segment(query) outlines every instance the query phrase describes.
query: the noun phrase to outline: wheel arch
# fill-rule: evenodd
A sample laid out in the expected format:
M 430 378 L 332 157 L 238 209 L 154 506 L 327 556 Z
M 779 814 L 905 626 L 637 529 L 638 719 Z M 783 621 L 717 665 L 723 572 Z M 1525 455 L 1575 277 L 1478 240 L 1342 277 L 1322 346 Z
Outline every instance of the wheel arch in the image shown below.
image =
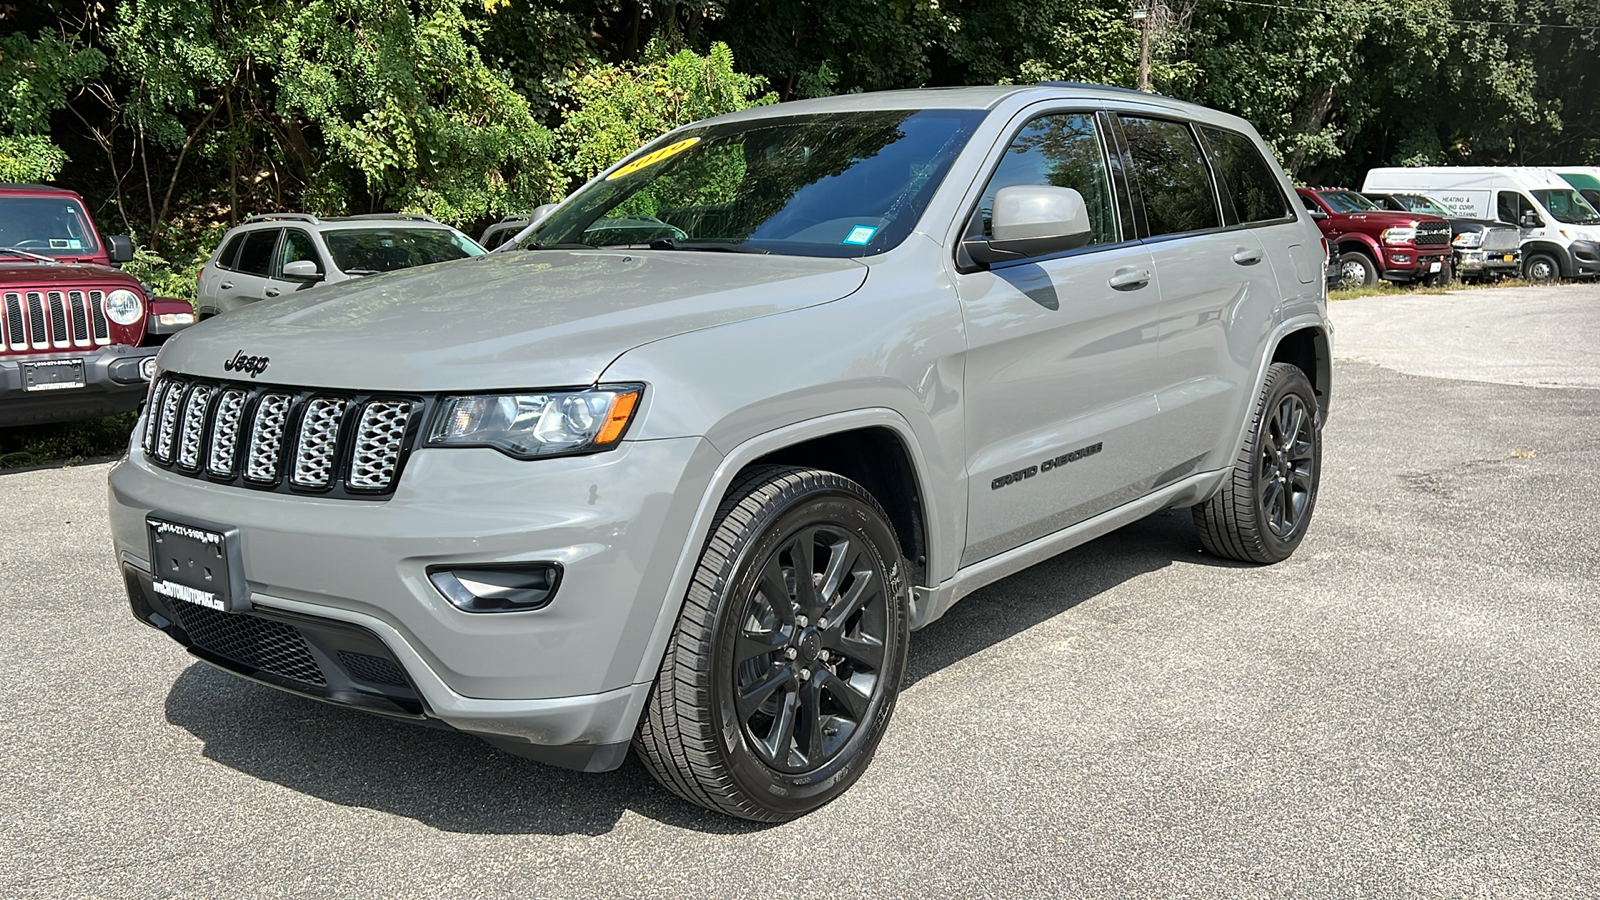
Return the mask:
M 1347 234 L 1341 236 L 1337 241 L 1336 246 L 1337 252 L 1341 254 L 1352 251 L 1362 252 L 1372 258 L 1381 273 L 1383 255 L 1376 241 L 1369 236 L 1361 234 Z
M 1310 325 L 1286 332 L 1276 342 L 1267 363 L 1285 362 L 1294 365 L 1302 370 L 1310 381 L 1317 400 L 1319 413 L 1325 422 L 1331 386 L 1331 347 L 1327 332 L 1320 326 Z
M 1571 278 L 1573 269 L 1571 254 L 1568 249 L 1556 243 L 1545 241 L 1530 241 L 1521 246 L 1524 271 L 1528 257 L 1538 254 L 1548 255 L 1556 259 L 1561 278 Z
M 740 474 L 752 466 L 778 463 L 829 469 L 857 481 L 874 494 L 889 515 L 894 530 L 914 568 L 911 581 L 914 586 L 938 568 L 941 539 L 937 517 L 930 508 L 929 466 L 910 424 L 901 414 L 889 408 L 870 408 L 837 413 L 785 426 L 750 438 L 733 448 L 717 467 L 700 500 L 634 680 L 637 685 L 654 681 L 701 551 L 710 532 L 717 509 Z M 874 451 L 892 454 L 887 460 L 861 458 Z M 865 478 L 830 467 L 829 463 L 864 474 Z M 873 485 L 896 494 L 888 498 L 874 490 Z M 908 532 L 918 550 L 904 546 Z

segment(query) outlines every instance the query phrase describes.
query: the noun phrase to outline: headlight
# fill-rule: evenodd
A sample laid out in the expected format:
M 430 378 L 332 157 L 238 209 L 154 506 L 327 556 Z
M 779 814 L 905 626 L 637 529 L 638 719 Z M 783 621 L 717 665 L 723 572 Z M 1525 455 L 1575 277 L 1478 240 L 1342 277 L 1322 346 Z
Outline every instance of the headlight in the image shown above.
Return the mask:
M 1416 227 L 1395 227 L 1383 230 L 1381 237 L 1384 243 L 1393 244 L 1401 244 L 1411 242 L 1416 236 Z
M 1466 249 L 1474 248 L 1478 247 L 1482 244 L 1484 236 L 1483 232 L 1473 231 L 1461 233 L 1454 238 L 1452 242 L 1455 247 Z
M 620 440 L 642 396 L 643 385 L 613 385 L 578 391 L 531 392 L 446 398 L 434 420 L 427 439 L 428 446 L 465 446 L 492 447 L 514 457 L 526 459 L 601 451 L 613 448 Z
M 104 312 L 111 321 L 122 326 L 129 326 L 138 321 L 143 312 L 143 301 L 136 293 L 125 289 L 118 289 L 109 293 L 103 301 Z

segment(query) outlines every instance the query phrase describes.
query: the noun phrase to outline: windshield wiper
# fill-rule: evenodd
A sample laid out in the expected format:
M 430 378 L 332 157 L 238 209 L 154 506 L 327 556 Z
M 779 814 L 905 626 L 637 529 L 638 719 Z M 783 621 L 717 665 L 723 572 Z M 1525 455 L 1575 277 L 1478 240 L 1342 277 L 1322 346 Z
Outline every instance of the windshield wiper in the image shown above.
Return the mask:
M 643 249 L 712 252 L 747 253 L 765 255 L 770 255 L 772 251 L 743 244 L 736 244 L 721 242 L 699 241 L 685 241 L 669 238 L 664 238 L 644 243 L 631 243 L 602 245 L 602 249 Z
M 54 264 L 59 264 L 59 261 L 51 257 L 33 253 L 28 251 L 13 247 L 0 247 L 0 251 L 12 253 L 27 258 L 42 262 Z

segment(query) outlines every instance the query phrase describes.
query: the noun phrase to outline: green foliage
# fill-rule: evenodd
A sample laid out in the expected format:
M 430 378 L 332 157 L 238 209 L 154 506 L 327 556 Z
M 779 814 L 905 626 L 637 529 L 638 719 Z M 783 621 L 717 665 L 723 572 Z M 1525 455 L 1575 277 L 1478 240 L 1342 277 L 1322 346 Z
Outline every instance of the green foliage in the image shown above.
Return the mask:
M 0 469 L 45 465 L 60 462 L 74 463 L 89 459 L 117 456 L 126 450 L 131 432 L 136 422 L 137 414 L 130 412 L 103 418 L 73 422 L 0 429 Z
M 71 93 L 106 66 L 106 57 L 97 49 L 79 47 L 45 31 L 35 41 L 20 33 L 0 36 L 0 182 L 40 182 L 53 179 L 66 163 L 66 154 L 49 136 L 51 115 L 66 107 Z
M 741 74 L 735 68 L 733 54 L 726 44 L 713 44 L 705 57 L 686 49 L 668 56 L 662 43 L 652 43 L 640 65 L 603 65 L 573 78 L 573 104 L 555 134 L 563 173 L 576 182 L 587 180 L 638 147 L 673 128 L 708 117 L 777 101 L 775 94 L 762 94 L 765 84 L 762 78 Z
M 45 135 L 21 135 L 17 136 L 0 136 L 0 183 L 29 183 L 44 182 L 54 178 L 66 162 L 66 154 Z

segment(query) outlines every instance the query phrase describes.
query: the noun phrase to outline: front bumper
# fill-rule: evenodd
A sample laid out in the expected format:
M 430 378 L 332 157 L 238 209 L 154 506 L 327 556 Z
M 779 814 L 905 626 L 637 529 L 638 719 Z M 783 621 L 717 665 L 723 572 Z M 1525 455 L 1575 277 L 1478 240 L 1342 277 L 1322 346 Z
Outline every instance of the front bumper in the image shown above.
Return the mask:
M 1403 282 L 1424 279 L 1443 272 L 1451 266 L 1452 254 L 1450 248 L 1436 247 L 1421 249 L 1405 246 L 1385 246 L 1383 250 L 1382 275 L 1384 279 Z
M 1593 241 L 1583 240 L 1575 240 L 1569 245 L 1568 250 L 1571 258 L 1573 277 L 1584 278 L 1600 276 L 1600 245 Z
M 105 416 L 137 409 L 147 393 L 148 381 L 141 372 L 144 361 L 155 356 L 159 348 L 113 344 L 102 347 L 71 351 L 0 356 L 0 427 L 58 422 Z M 25 363 L 82 360 L 85 385 L 81 387 L 39 391 L 25 390 Z
M 163 629 L 208 662 L 283 689 L 345 705 L 436 723 L 481 736 L 506 749 L 580 769 L 619 765 L 651 685 L 634 682 L 696 510 L 721 456 L 703 439 L 626 442 L 615 452 L 523 463 L 483 449 L 422 450 L 412 455 L 394 497 L 380 503 L 265 493 L 218 485 L 149 467 L 137 447 L 110 475 L 110 519 L 136 618 Z M 238 525 L 252 612 L 201 615 L 267 619 L 298 630 L 322 672 L 323 686 L 276 678 L 241 652 L 221 653 L 192 639 L 175 604 L 148 591 L 149 554 L 144 516 L 158 508 L 164 515 Z M 533 612 L 464 613 L 445 600 L 426 578 L 428 566 L 556 560 L 565 571 L 552 603 Z M 391 661 L 407 685 L 365 683 L 342 662 L 340 649 Z
M 1464 249 L 1455 251 L 1455 259 L 1454 263 L 1457 274 L 1471 275 L 1500 272 L 1511 274 L 1521 271 L 1521 254 L 1519 249 L 1500 251 L 1488 251 L 1480 249 Z

